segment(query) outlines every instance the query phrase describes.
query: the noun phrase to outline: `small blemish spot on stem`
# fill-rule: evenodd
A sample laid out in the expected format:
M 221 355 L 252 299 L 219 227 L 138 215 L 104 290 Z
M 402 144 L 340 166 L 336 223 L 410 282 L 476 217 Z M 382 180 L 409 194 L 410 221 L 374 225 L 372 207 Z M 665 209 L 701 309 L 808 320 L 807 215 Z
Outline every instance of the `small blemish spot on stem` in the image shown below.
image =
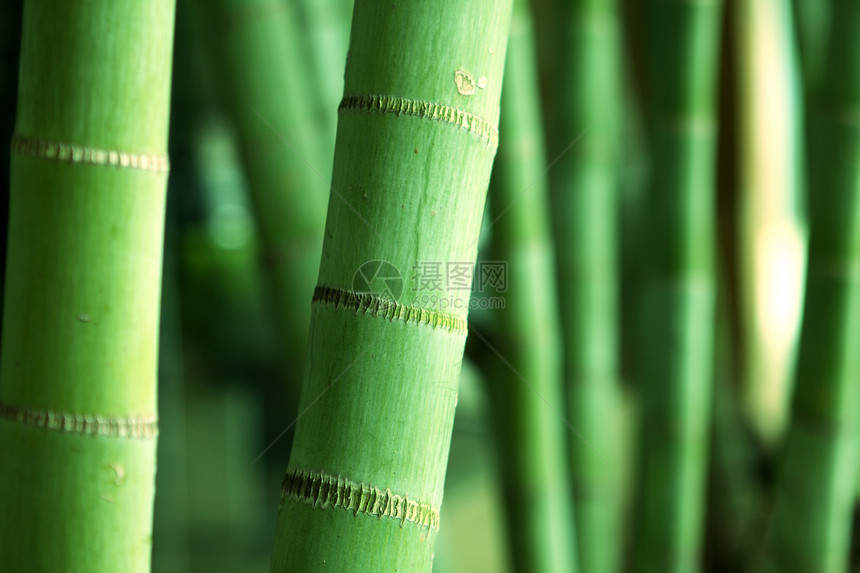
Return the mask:
M 81 313 L 83 314 L 78 314 L 76 317 L 79 321 L 83 323 L 87 323 L 91 321 L 91 317 L 87 314 L 85 313 Z
M 486 77 L 481 77 L 477 82 L 477 87 L 481 89 L 485 89 L 488 85 L 488 81 Z
M 414 149 L 414 153 L 417 155 L 419 152 L 420 151 L 418 147 L 417 147 L 415 148 Z
M 472 75 L 468 72 L 461 69 L 455 70 L 454 78 L 455 84 L 459 93 L 463 95 L 473 95 L 475 92 L 475 81 Z
M 116 475 L 114 482 L 114 484 L 118 486 L 121 485 L 125 478 L 126 473 L 122 465 L 117 463 L 110 466 L 114 471 Z

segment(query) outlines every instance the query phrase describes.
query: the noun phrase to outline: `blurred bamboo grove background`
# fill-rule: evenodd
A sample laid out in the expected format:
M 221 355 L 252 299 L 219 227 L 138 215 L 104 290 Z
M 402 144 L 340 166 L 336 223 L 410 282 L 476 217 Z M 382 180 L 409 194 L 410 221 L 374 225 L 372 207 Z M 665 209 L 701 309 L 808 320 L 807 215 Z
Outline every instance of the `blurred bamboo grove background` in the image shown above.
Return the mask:
M 330 0 L 176 0 L 160 0 L 150 12 L 135 0 L 81 0 L 64 20 L 43 0 L 0 0 L 0 134 L 13 148 L 0 158 L 1 230 L 5 257 L 0 421 L 0 569 L 47 570 L 53 558 L 72 571 L 92 571 L 135 539 L 142 544 L 129 569 L 155 572 L 316 570 L 344 559 L 360 570 L 391 570 L 397 561 L 437 572 L 860 572 L 860 532 L 854 528 L 860 480 L 860 6 L 855 0 L 701 0 L 484 0 L 472 4 Z M 157 379 L 158 433 L 152 534 L 148 537 L 147 443 L 111 450 L 129 436 L 66 436 L 37 412 L 91 404 L 146 409 L 145 380 L 120 399 L 99 386 L 120 369 L 122 337 L 155 322 L 154 297 L 131 301 L 109 336 L 90 340 L 68 326 L 36 334 L 68 292 L 111 297 L 153 288 L 152 256 L 159 233 L 158 179 L 98 179 L 117 164 L 59 166 L 25 138 L 93 137 L 79 145 L 138 145 L 155 155 L 167 104 L 155 96 L 122 109 L 124 76 L 166 78 L 165 50 L 174 37 Z M 406 509 L 351 509 L 330 497 L 326 508 L 307 508 L 327 477 L 302 477 L 320 458 L 370 473 L 378 496 L 394 483 L 414 486 L 386 494 Z M 81 519 L 89 494 L 111 504 L 76 459 L 103 461 L 126 455 L 105 483 L 140 487 L 119 511 L 86 511 L 86 532 L 69 533 Z M 76 260 L 90 243 L 97 259 L 126 261 L 122 277 L 81 278 Z M 457 119 L 422 120 L 411 98 L 465 110 Z M 400 335 L 382 322 L 411 305 L 426 311 Z M 147 188 L 154 205 L 98 197 Z M 129 380 L 147 379 L 155 355 L 127 366 Z M 365 292 L 353 324 L 339 292 Z M 120 20 L 129 36 L 153 43 L 138 54 L 116 34 Z M 93 207 L 67 199 L 50 209 L 51 193 L 85 193 Z M 356 97 L 376 86 L 394 86 L 389 100 Z M 390 407 L 419 402 L 428 408 L 405 416 Z M 407 358 L 360 339 L 359 334 L 398 347 Z M 99 223 L 141 233 L 98 235 Z M 366 437 L 354 416 L 376 412 Z M 411 434 L 407 420 L 421 420 L 427 434 Z M 88 377 L 58 385 L 49 374 Z M 369 113 L 373 106 L 400 105 L 396 113 Z M 333 320 L 318 304 L 344 305 Z M 126 130 L 97 130 L 120 117 Z M 51 270 L 50 290 L 33 287 Z M 47 504 L 32 513 L 18 499 Z M 344 536 L 328 547 L 321 531 Z M 406 452 L 382 453 L 396 439 Z

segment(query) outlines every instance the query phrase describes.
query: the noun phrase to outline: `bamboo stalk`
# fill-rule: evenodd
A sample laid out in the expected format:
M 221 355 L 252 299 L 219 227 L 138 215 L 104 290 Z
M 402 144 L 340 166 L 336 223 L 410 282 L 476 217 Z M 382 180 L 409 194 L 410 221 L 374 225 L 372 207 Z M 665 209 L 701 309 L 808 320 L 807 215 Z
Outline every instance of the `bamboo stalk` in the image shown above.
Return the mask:
M 800 48 L 799 53 L 799 58 L 803 73 L 803 77 L 806 89 L 816 89 L 822 79 L 828 44 L 828 32 L 831 26 L 832 12 L 832 2 L 805 2 L 801 0 L 791 0 L 796 41 Z
M 154 505 L 152 569 L 156 571 L 188 571 L 190 565 L 189 490 L 187 458 L 186 410 L 185 389 L 183 377 L 183 349 L 181 327 L 181 311 L 177 254 L 181 251 L 177 247 L 177 223 L 175 199 L 189 177 L 176 177 L 176 171 L 186 171 L 192 165 L 175 162 L 178 167 L 170 178 L 166 221 L 159 345 L 158 390 L 158 408 L 162 430 L 171 439 L 160 444 L 157 454 L 156 488 L 158 492 Z M 174 136 L 177 130 L 172 126 L 170 152 L 175 161 L 176 140 Z M 180 65 L 175 57 L 175 65 Z
M 805 243 L 802 207 L 801 139 L 800 80 L 789 0 L 742 0 L 734 4 L 730 23 L 734 47 L 738 106 L 736 143 L 732 149 L 738 168 L 738 237 L 740 322 L 743 342 L 742 398 L 749 422 L 768 445 L 774 444 L 785 431 L 791 394 L 791 371 L 799 328 Z
M 74 4 L 27 0 L 24 10 L 17 123 L 12 145 L 11 205 L 0 383 L 0 569 L 11 571 L 149 571 L 156 440 L 156 365 L 163 224 L 167 165 L 166 151 L 174 1 L 91 0 Z
M 648 49 L 646 70 L 650 148 L 652 152 L 652 177 L 646 225 L 649 240 L 647 253 L 648 277 L 644 279 L 642 299 L 641 372 L 643 470 L 640 495 L 640 515 L 635 570 L 646 572 L 690 572 L 699 570 L 712 384 L 712 361 L 714 318 L 714 192 L 716 148 L 715 106 L 720 9 L 720 2 L 681 3 L 668 0 L 654 0 L 648 8 Z
M 19 73 L 20 28 L 23 0 L 0 2 L 0 111 L 0 141 L 9 141 L 14 131 L 17 84 Z M 3 153 L 0 157 L 0 200 L 4 205 L 8 205 L 9 191 L 10 155 Z M 7 217 L 3 215 L 0 219 L 0 285 L 2 285 L 6 266 Z
M 832 1 L 832 22 L 818 87 L 808 80 L 808 145 L 810 238 L 804 313 L 791 422 L 778 477 L 777 498 L 767 550 L 767 567 L 773 571 L 834 573 L 847 570 L 858 465 L 858 403 L 860 392 L 860 284 L 857 271 L 860 259 L 860 129 L 855 118 L 860 106 L 860 39 L 856 32 L 860 23 L 860 5 L 849 0 Z
M 555 2 L 549 35 L 555 37 L 552 54 L 556 68 L 564 65 L 564 72 L 555 71 L 550 81 L 556 86 L 547 112 L 552 158 L 560 157 L 549 172 L 551 191 L 560 315 L 564 342 L 564 378 L 568 393 L 570 422 L 585 438 L 571 440 L 571 461 L 577 533 L 580 540 L 582 569 L 589 572 L 604 573 L 618 571 L 621 545 L 619 541 L 621 477 L 618 473 L 619 434 L 606 429 L 618 426 L 618 275 L 616 265 L 618 171 L 621 62 L 618 13 L 615 0 L 590 0 L 569 3 Z
M 271 571 L 359 570 L 364 571 L 429 570 L 431 566 L 465 335 L 469 292 L 424 283 L 417 270 L 425 263 L 474 263 L 480 222 L 497 138 L 498 107 L 511 5 L 507 0 L 484 0 L 473 2 L 364 2 L 355 6 L 344 97 L 340 105 L 332 187 L 318 286 L 313 297 L 310 341 L 295 441 L 285 478 Z M 426 294 L 429 305 L 415 299 Z
M 739 361 L 736 355 L 738 345 L 732 322 L 735 318 L 731 309 L 728 266 L 726 252 L 719 252 L 715 339 L 713 413 L 706 531 L 708 542 L 706 548 L 706 570 L 749 572 L 751 550 L 758 550 L 761 544 L 763 527 L 762 492 L 756 473 L 758 460 L 750 433 L 745 432 L 737 392 Z
M 325 150 L 323 167 L 327 169 L 331 162 L 334 149 L 339 98 L 343 92 L 343 69 L 345 64 L 348 46 L 349 26 L 353 5 L 353 0 L 301 0 L 303 23 L 302 30 L 308 56 L 311 63 L 311 74 L 315 81 L 314 99 L 319 117 L 317 123 L 320 130 L 324 132 Z
M 486 383 L 483 373 L 470 357 L 471 351 L 467 348 L 461 369 L 456 412 L 445 482 L 445 505 L 444 526 L 439 532 L 434 550 L 434 572 L 480 571 L 486 573 L 504 573 L 511 570 L 505 527 L 503 495 L 495 446 Z M 484 343 L 476 337 L 469 344 L 485 349 Z M 475 328 L 474 320 L 469 327 Z
M 504 309 L 499 310 L 492 343 L 500 356 L 489 357 L 488 394 L 491 400 L 503 487 L 506 501 L 508 544 L 514 571 L 541 572 L 576 571 L 578 567 L 568 468 L 566 462 L 567 446 L 562 387 L 560 327 L 557 316 L 552 243 L 549 228 L 548 191 L 542 172 L 546 164 L 542 136 L 533 30 L 530 14 L 523 2 L 515 1 L 505 68 L 505 90 L 501 105 L 500 151 L 494 167 L 490 201 L 494 259 L 506 262 L 508 275 Z
M 299 378 L 304 358 L 310 314 L 305 303 L 311 298 L 321 250 L 324 220 L 326 179 L 318 174 L 325 163 L 324 139 L 317 127 L 311 100 L 314 84 L 307 77 L 303 50 L 297 35 L 296 7 L 293 3 L 267 0 L 217 0 L 195 5 L 199 15 L 208 19 L 208 42 L 216 56 L 231 118 L 238 132 L 245 171 L 249 182 L 252 202 L 265 249 L 265 263 L 284 354 L 293 375 Z

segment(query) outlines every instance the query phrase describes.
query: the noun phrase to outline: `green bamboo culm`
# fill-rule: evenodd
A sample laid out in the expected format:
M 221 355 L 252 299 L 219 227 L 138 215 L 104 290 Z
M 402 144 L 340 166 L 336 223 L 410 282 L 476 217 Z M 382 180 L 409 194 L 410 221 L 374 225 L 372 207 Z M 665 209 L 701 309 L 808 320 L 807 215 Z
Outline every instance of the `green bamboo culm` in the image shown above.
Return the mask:
M 318 117 L 317 124 L 322 132 L 325 144 L 325 163 L 321 165 L 327 171 L 330 165 L 335 143 L 337 109 L 343 89 L 343 70 L 345 63 L 348 45 L 350 22 L 354 0 L 301 0 L 300 4 L 303 17 L 301 30 L 313 73 L 315 99 Z
M 806 2 L 802 0 L 791 0 L 796 41 L 800 48 L 799 53 L 800 64 L 803 70 L 803 78 L 807 90 L 816 88 L 822 80 L 828 46 L 828 31 L 830 30 L 832 14 L 832 2 L 825 1 L 819 2 Z
M 0 379 L 0 567 L 5 571 L 149 572 L 156 444 L 156 364 L 165 195 L 168 164 L 166 153 L 174 11 L 174 0 L 88 0 L 72 3 L 26 0 L 23 15 L 21 65 L 16 130 L 12 143 L 10 216 Z
M 791 420 L 777 482 L 777 495 L 766 553 L 767 571 L 836 573 L 847 571 L 857 479 L 860 382 L 860 281 L 856 270 L 860 264 L 860 130 L 854 113 L 860 106 L 860 39 L 856 32 L 860 24 L 860 5 L 849 0 L 831 1 L 832 19 L 818 88 L 807 93 L 808 124 L 808 190 L 810 238 L 805 301 Z
M 564 379 L 568 394 L 570 422 L 583 437 L 570 442 L 576 524 L 583 572 L 612 573 L 618 570 L 620 554 L 621 475 L 618 471 L 620 442 L 618 432 L 608 430 L 618 427 L 618 350 L 617 193 L 619 185 L 619 120 L 621 113 L 621 58 L 619 20 L 616 0 L 581 0 L 554 3 L 553 29 L 555 66 L 566 66 L 550 79 L 555 86 L 552 104 L 548 108 L 551 157 L 560 159 L 549 170 L 557 271 L 558 297 L 564 344 Z
M 738 102 L 736 123 L 737 140 L 732 149 L 737 165 L 737 231 L 739 328 L 742 342 L 741 397 L 748 421 L 765 444 L 772 445 L 786 430 L 791 390 L 791 372 L 800 316 L 802 277 L 805 245 L 804 202 L 802 195 L 802 109 L 800 77 L 790 0 L 740 0 L 728 11 L 734 66 L 734 88 Z
M 715 106 L 719 34 L 721 15 L 721 2 L 677 2 L 670 0 L 652 0 L 648 6 L 648 51 L 646 68 L 649 144 L 652 155 L 652 180 L 644 225 L 647 233 L 647 273 L 642 286 L 640 365 L 643 431 L 639 526 L 634 569 L 639 572 L 684 573 L 699 571 L 711 408 L 715 289 L 714 282 L 714 189 L 716 154 L 716 129 Z
M 332 186 L 318 285 L 313 296 L 310 335 L 298 424 L 289 466 L 285 475 L 271 571 L 358 570 L 362 571 L 431 570 L 435 536 L 439 527 L 443 484 L 467 325 L 469 289 L 450 289 L 430 271 L 474 263 L 487 186 L 498 138 L 499 101 L 511 7 L 510 0 L 483 0 L 472 2 L 383 2 L 376 0 L 355 5 L 344 96 L 340 104 Z
M 546 165 L 542 136 L 533 30 L 527 4 L 515 0 L 505 68 L 505 89 L 501 104 L 500 145 L 493 173 L 490 196 L 494 259 L 507 263 L 507 288 L 504 308 L 498 311 L 493 347 L 501 356 L 488 358 L 494 368 L 487 373 L 488 391 L 493 413 L 507 517 L 508 541 L 514 570 L 552 573 L 577 571 L 576 545 L 569 478 L 564 404 L 561 383 L 561 349 L 555 290 L 553 252 L 549 228 L 548 191 L 542 172 Z
M 215 0 L 193 4 L 199 17 L 207 19 L 209 44 L 216 59 L 231 118 L 238 134 L 253 207 L 264 246 L 264 261 L 283 351 L 291 372 L 297 378 L 301 375 L 310 316 L 306 303 L 311 298 L 321 250 L 326 202 L 326 181 L 319 172 L 326 163 L 322 133 L 317 127 L 311 99 L 315 94 L 314 85 L 306 77 L 307 66 L 297 32 L 296 7 L 292 2 L 261 0 Z

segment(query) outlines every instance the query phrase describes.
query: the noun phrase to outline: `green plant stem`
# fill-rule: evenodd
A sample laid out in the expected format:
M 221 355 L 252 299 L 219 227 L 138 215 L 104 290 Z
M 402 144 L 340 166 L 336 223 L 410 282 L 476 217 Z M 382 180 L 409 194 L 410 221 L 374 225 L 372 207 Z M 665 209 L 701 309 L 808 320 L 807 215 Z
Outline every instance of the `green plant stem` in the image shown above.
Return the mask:
M 835 573 L 847 570 L 858 465 L 858 402 L 860 395 L 860 282 L 857 269 L 860 264 L 860 128 L 855 118 L 860 108 L 860 39 L 856 32 L 860 23 L 860 6 L 853 1 L 837 0 L 831 3 L 833 17 L 819 87 L 807 93 L 810 239 L 805 302 L 791 423 L 778 478 L 777 496 L 767 554 L 767 566 L 773 571 Z
M 90 0 L 73 3 L 27 0 L 24 10 L 16 135 L 12 143 L 11 198 L 0 385 L 0 569 L 6 571 L 149 571 L 156 444 L 156 363 L 167 159 L 166 151 L 174 9 L 174 1 Z
M 314 295 L 309 346 L 296 436 L 284 484 L 271 571 L 355 570 L 359 571 L 430 570 L 465 338 L 469 290 L 447 290 L 444 284 L 427 284 L 424 264 L 473 263 L 497 136 L 498 109 L 510 12 L 509 0 L 383 3 L 379 0 L 355 5 L 343 100 L 340 105 L 332 187 L 318 285 Z
M 319 129 L 324 132 L 325 148 L 324 163 L 320 165 L 327 170 L 331 162 L 335 141 L 337 114 L 337 109 L 343 89 L 343 73 L 348 47 L 349 27 L 353 4 L 353 0 L 301 0 L 303 19 L 302 31 L 316 86 L 314 99 L 317 107 Z
M 172 439 L 163 442 L 158 447 L 156 485 L 158 493 L 154 507 L 152 569 L 156 571 L 174 570 L 187 571 L 190 565 L 189 490 L 187 458 L 186 408 L 185 389 L 183 377 L 183 354 L 178 264 L 176 198 L 188 184 L 191 163 L 176 163 L 176 129 L 172 127 L 170 149 L 175 165 L 184 166 L 174 170 L 169 183 L 165 238 L 162 297 L 159 342 L 158 407 L 162 431 Z M 177 98 L 173 96 L 174 107 Z
M 502 99 L 500 151 L 495 164 L 490 198 L 494 259 L 507 262 L 507 289 L 504 308 L 497 312 L 497 328 L 491 342 L 500 354 L 489 359 L 495 368 L 487 378 L 493 382 L 488 389 L 493 411 L 507 516 L 508 540 L 515 571 L 552 572 L 577 570 L 576 545 L 566 454 L 567 450 L 561 377 L 561 349 L 554 280 L 553 250 L 549 230 L 547 188 L 542 172 L 546 164 L 542 138 L 533 29 L 527 7 L 515 1 L 505 69 L 505 91 Z
M 620 181 L 618 156 L 620 144 L 618 118 L 621 114 L 619 24 L 615 0 L 590 0 L 555 4 L 552 16 L 555 66 L 564 66 L 564 72 L 554 72 L 551 81 L 556 87 L 547 114 L 552 159 L 560 158 L 549 171 L 557 268 L 558 296 L 564 345 L 564 378 L 568 393 L 570 422 L 585 438 L 571 441 L 572 474 L 577 532 L 580 539 L 582 569 L 589 572 L 610 573 L 618 570 L 621 545 L 619 541 L 621 477 L 618 472 L 619 434 L 606 429 L 618 426 L 618 364 L 617 217 L 616 200 Z
M 715 105 L 720 14 L 720 2 L 681 3 L 668 0 L 653 0 L 648 7 L 648 49 L 646 70 L 650 148 L 652 152 L 652 178 L 645 225 L 648 238 L 648 276 L 643 280 L 640 365 L 643 428 L 642 439 L 643 469 L 635 570 L 643 572 L 691 572 L 699 570 L 711 405 L 715 291 L 713 272 L 714 244 L 714 191 L 716 152 Z
M 762 539 L 762 497 L 755 471 L 757 461 L 750 433 L 744 431 L 737 393 L 738 361 L 735 353 L 738 346 L 733 336 L 732 322 L 734 318 L 729 300 L 728 274 L 725 255 L 720 257 L 717 273 L 719 277 L 717 291 L 715 341 L 713 414 L 708 495 L 707 532 L 709 543 L 706 548 L 707 567 L 714 570 L 743 573 L 749 570 L 751 551 L 758 550 Z
M 791 0 L 793 11 L 794 29 L 796 33 L 796 41 L 800 48 L 799 57 L 806 89 L 816 89 L 822 79 L 826 62 L 825 58 L 828 47 L 828 32 L 831 28 L 832 8 L 832 2 L 825 1 L 815 2 L 806 2 L 802 0 Z
M 741 374 L 742 398 L 749 422 L 763 441 L 773 445 L 786 429 L 791 390 L 791 370 L 799 327 L 805 234 L 802 218 L 802 140 L 801 88 L 793 30 L 790 0 L 741 0 L 732 5 L 730 23 L 737 102 L 737 140 L 732 152 L 738 167 L 737 234 L 738 282 L 743 365 Z
M 326 179 L 319 174 L 323 164 L 323 142 L 316 124 L 311 99 L 315 94 L 314 86 L 303 74 L 306 68 L 297 30 L 296 7 L 293 3 L 267 0 L 216 0 L 195 5 L 200 17 L 208 18 L 208 36 L 217 60 L 230 114 L 238 133 L 244 166 L 250 187 L 252 203 L 264 245 L 264 262 L 269 278 L 271 297 L 282 337 L 282 348 L 292 375 L 298 378 L 304 360 L 310 314 L 306 302 L 310 300 L 320 257 L 326 200 Z

